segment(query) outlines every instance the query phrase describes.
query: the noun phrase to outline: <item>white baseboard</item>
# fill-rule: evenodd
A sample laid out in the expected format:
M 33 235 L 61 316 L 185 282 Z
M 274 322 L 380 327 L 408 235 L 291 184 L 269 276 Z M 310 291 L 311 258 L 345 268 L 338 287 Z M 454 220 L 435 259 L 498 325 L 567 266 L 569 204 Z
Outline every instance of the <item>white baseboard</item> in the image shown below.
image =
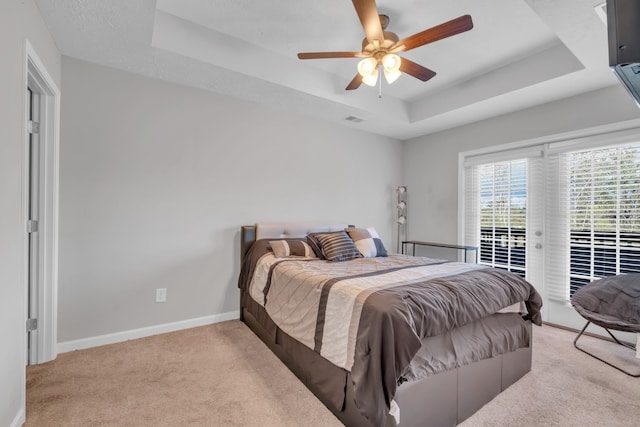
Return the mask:
M 26 421 L 25 416 L 25 412 L 24 408 L 21 408 L 14 418 L 14 419 L 10 425 L 10 427 L 21 427 L 25 422 Z
M 164 333 L 217 323 L 225 321 L 239 318 L 239 311 L 233 311 L 214 315 L 180 321 L 125 331 L 92 337 L 58 343 L 57 348 L 57 354 L 77 350 L 84 349 L 136 339 Z

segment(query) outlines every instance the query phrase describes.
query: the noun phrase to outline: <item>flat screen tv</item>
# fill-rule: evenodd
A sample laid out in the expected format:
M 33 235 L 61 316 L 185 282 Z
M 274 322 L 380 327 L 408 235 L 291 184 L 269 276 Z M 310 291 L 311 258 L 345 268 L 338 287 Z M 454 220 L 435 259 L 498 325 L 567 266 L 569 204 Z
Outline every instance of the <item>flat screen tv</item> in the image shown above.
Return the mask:
M 640 0 L 606 0 L 609 54 L 609 65 L 624 86 L 635 100 L 640 108 Z

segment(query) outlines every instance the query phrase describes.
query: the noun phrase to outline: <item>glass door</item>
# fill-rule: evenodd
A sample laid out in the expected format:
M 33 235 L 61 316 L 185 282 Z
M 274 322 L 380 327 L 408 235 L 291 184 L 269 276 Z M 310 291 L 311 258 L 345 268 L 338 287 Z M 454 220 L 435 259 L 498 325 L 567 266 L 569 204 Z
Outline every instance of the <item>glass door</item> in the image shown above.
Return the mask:
M 513 160 L 475 165 L 466 168 L 467 193 L 465 211 L 465 244 L 479 246 L 479 263 L 512 272 L 528 280 L 542 293 L 542 264 L 543 220 L 541 209 L 543 207 L 542 160 L 537 158 L 523 158 Z

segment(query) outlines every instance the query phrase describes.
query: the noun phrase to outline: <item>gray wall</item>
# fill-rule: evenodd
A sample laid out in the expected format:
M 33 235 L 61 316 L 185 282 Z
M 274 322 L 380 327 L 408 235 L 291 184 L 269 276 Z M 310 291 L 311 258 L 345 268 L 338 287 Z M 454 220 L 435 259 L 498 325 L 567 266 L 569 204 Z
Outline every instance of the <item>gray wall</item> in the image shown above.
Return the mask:
M 458 156 L 459 152 L 578 130 L 616 122 L 640 118 L 640 111 L 621 85 L 606 88 L 460 127 L 404 142 L 404 154 L 405 180 L 409 188 L 410 202 L 408 206 L 410 239 L 452 243 L 458 243 Z
M 392 140 L 289 115 L 247 103 L 66 58 L 60 69 L 60 57 L 32 0 L 6 0 L 0 3 L 0 201 L 0 339 L 0 425 L 11 425 L 24 409 L 25 314 L 24 283 L 25 249 L 23 199 L 24 39 L 29 38 L 55 81 L 62 84 L 59 340 L 64 341 L 237 310 L 238 226 L 264 220 L 341 220 L 378 228 L 388 247 L 393 248 L 393 187 L 407 183 L 410 191 L 410 238 L 457 242 L 457 158 L 461 151 L 637 118 L 640 114 L 621 87 L 616 86 L 399 144 Z M 153 289 L 168 287 L 168 303 L 154 304 Z
M 344 221 L 377 228 L 387 246 L 393 248 L 393 188 L 402 182 L 402 145 L 398 141 L 275 111 L 257 105 L 64 57 L 63 61 L 60 200 L 59 342 L 89 337 L 238 310 L 239 226 L 260 221 L 319 220 Z M 154 288 L 167 288 L 168 303 L 154 303 Z
M 24 169 L 25 156 L 23 131 L 24 127 L 25 95 L 22 91 L 25 87 L 25 38 L 29 40 L 54 80 L 60 84 L 60 56 L 32 0 L 3 0 L 0 4 L 0 214 L 0 343 L 0 426 L 9 426 L 24 415 L 24 401 L 26 343 L 25 336 L 26 303 L 25 298 L 25 213 L 23 209 Z

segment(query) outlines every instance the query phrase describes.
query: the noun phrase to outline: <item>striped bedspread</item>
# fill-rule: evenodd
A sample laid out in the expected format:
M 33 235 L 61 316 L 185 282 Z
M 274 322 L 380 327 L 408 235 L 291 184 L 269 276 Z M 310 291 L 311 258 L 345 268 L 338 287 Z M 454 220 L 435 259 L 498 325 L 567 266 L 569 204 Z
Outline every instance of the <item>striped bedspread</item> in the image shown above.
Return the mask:
M 240 283 L 267 312 L 280 329 L 340 367 L 351 372 L 357 405 L 376 426 L 386 417 L 400 378 L 421 346 L 421 340 L 481 319 L 515 303 L 524 301 L 533 323 L 540 324 L 541 298 L 530 284 L 514 274 L 477 265 L 398 255 L 379 258 L 361 258 L 344 262 L 331 262 L 298 258 L 276 259 L 265 244 L 262 251 L 253 247 L 253 266 L 243 271 Z

